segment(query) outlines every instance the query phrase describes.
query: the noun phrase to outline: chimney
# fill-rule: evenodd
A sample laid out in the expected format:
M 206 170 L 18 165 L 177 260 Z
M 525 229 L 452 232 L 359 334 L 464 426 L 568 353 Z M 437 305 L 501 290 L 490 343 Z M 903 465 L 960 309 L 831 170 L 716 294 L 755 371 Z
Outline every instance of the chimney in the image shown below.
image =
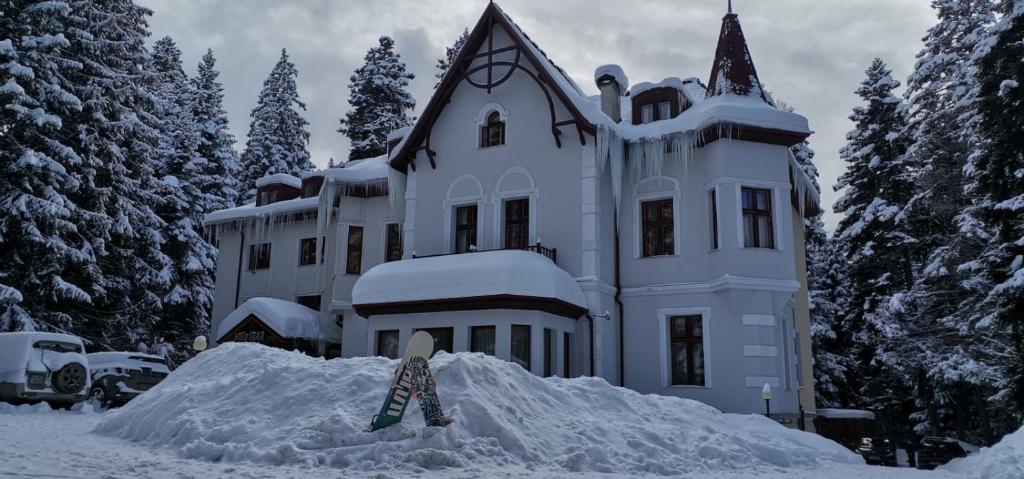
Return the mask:
M 621 122 L 621 108 L 620 97 L 625 96 L 628 92 L 629 85 L 628 80 L 621 67 L 617 65 L 604 65 L 599 67 L 595 71 L 595 81 L 600 91 L 600 96 L 601 110 L 615 122 L 617 123 Z

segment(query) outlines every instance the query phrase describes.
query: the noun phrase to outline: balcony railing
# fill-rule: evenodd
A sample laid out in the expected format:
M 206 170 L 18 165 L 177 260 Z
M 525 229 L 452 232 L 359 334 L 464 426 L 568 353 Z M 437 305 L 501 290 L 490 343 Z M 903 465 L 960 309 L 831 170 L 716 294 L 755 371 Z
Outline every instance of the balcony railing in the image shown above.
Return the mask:
M 465 253 L 448 253 L 429 255 L 417 255 L 413 254 L 411 258 L 424 258 L 446 256 L 458 254 L 470 254 L 479 252 L 490 251 L 517 250 L 521 250 L 528 251 L 543 255 L 553 262 L 557 264 L 557 249 L 542 246 L 539 242 L 522 248 L 501 248 L 488 250 L 472 249 Z

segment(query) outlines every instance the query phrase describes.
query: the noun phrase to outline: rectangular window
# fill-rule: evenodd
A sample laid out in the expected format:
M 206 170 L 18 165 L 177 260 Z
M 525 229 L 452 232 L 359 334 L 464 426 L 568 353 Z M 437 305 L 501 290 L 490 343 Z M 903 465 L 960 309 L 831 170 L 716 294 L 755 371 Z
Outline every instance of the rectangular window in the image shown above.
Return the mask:
M 399 330 L 386 330 L 377 332 L 377 355 L 393 359 L 397 359 L 399 356 Z
M 548 328 L 544 328 L 544 335 L 543 339 L 544 345 L 544 377 L 549 377 L 553 375 L 553 358 L 552 349 L 554 345 L 553 342 L 553 338 L 554 332 Z
M 750 248 L 774 248 L 774 240 L 772 218 L 771 190 L 743 187 L 741 191 L 742 199 L 742 207 L 744 230 L 744 246 Z
M 300 253 L 299 266 L 312 265 L 316 263 L 316 238 L 305 238 L 300 240 Z
M 455 208 L 455 253 L 464 253 L 475 249 L 477 237 L 477 205 L 468 205 Z
M 514 363 L 518 364 L 530 372 L 531 368 L 531 327 L 528 325 L 511 325 L 511 358 Z
M 360 226 L 349 226 L 348 231 L 347 255 L 346 268 L 346 274 L 351 274 L 356 275 L 361 273 L 361 265 L 363 241 L 363 228 Z
M 271 243 L 262 243 L 258 245 L 250 245 L 249 252 L 249 270 L 252 271 L 270 268 L 271 247 Z
M 308 198 L 318 196 L 322 183 L 318 181 L 316 182 L 310 181 L 303 185 L 303 192 L 302 194 L 303 198 Z
M 470 351 L 483 353 L 487 355 L 495 355 L 496 333 L 496 326 L 475 326 L 470 329 L 471 338 Z
M 489 147 L 501 145 L 505 143 L 505 123 L 501 120 L 500 115 L 497 111 L 493 111 L 487 116 L 486 124 L 481 127 L 480 147 Z
M 437 352 L 443 350 L 449 353 L 453 352 L 453 345 L 454 329 L 449 327 L 450 328 L 430 328 L 418 329 L 415 331 L 424 331 L 430 334 L 434 341 L 434 347 L 432 353 L 432 355 Z
M 569 333 L 563 333 L 563 378 L 569 378 L 571 374 L 571 347 L 570 349 L 571 341 L 571 337 Z
M 523 198 L 523 199 L 509 200 L 505 202 L 505 249 L 523 249 L 529 247 L 529 198 Z
M 650 104 L 647 104 L 642 106 L 642 115 L 641 120 L 643 124 L 650 123 L 654 121 L 654 105 Z
M 304 296 L 298 296 L 295 302 L 310 309 L 318 311 L 320 310 L 321 300 L 321 295 L 308 295 Z
M 716 191 L 713 189 L 709 191 L 710 225 L 709 231 L 711 232 L 711 248 L 716 251 L 719 247 L 718 230 L 717 205 L 717 198 Z
M 671 103 L 667 101 L 658 103 L 658 120 L 665 120 L 670 119 L 671 115 Z
M 662 200 L 648 201 L 641 203 L 642 229 L 642 257 L 648 257 L 674 254 L 674 235 L 673 202 L 672 198 Z
M 385 261 L 388 262 L 400 260 L 403 255 L 403 247 L 400 223 L 389 223 L 386 227 L 386 256 Z
M 702 321 L 702 316 L 698 315 L 678 316 L 669 318 L 670 324 L 671 359 L 672 385 L 694 385 L 701 386 L 705 385 L 704 370 L 704 355 Z

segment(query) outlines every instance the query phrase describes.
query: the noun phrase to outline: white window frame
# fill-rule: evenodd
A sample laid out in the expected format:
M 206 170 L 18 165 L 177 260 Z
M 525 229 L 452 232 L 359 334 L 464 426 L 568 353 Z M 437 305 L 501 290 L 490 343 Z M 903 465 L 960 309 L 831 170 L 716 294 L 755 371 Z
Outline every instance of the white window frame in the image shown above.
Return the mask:
M 655 106 L 649 103 L 642 105 L 641 110 L 641 124 L 648 124 L 654 121 L 654 111 Z
M 527 169 L 520 167 L 513 167 L 504 172 L 497 182 L 496 192 L 491 199 L 494 204 L 494 218 L 493 227 L 495 232 L 492 247 L 496 249 L 504 248 L 505 232 L 504 224 L 505 216 L 505 202 L 510 200 L 523 199 L 529 199 L 529 231 L 528 236 L 529 244 L 536 244 L 539 237 L 537 222 L 537 208 L 539 192 L 533 177 Z M 505 180 L 514 175 L 523 175 L 528 179 L 529 187 L 511 190 L 502 190 Z
M 476 133 L 475 137 L 477 141 L 475 145 L 477 150 L 490 150 L 508 145 L 509 141 L 509 116 L 507 111 L 500 103 L 492 102 L 484 105 L 477 117 Z M 487 122 L 487 117 L 493 112 L 497 112 L 501 121 L 504 123 L 504 142 L 500 145 L 482 147 L 482 131 Z
M 783 223 L 780 213 L 784 208 L 780 206 L 788 203 L 782 203 L 782 191 L 790 191 L 787 184 L 785 189 L 775 182 L 744 179 L 735 184 L 735 195 L 736 203 L 735 210 L 737 225 L 737 244 L 740 249 L 751 251 L 784 251 L 782 237 Z M 755 247 L 746 247 L 744 239 L 743 209 L 742 202 L 742 191 L 744 187 L 770 190 L 771 195 L 772 207 L 773 248 Z
M 659 338 L 661 385 L 665 388 L 685 388 L 708 389 L 712 388 L 711 339 L 711 307 L 691 307 L 689 308 L 666 308 L 657 310 L 657 323 Z M 671 385 L 671 351 L 670 344 L 671 338 L 669 332 L 669 318 L 681 316 L 691 316 L 700 315 L 702 319 L 702 330 L 704 373 L 704 385 Z
M 678 181 L 674 178 L 666 176 L 659 176 L 644 179 L 634 187 L 633 214 L 634 218 L 633 235 L 634 248 L 633 255 L 635 259 L 648 259 L 667 258 L 680 256 L 682 248 L 681 235 L 682 212 L 681 207 L 681 194 Z M 642 203 L 650 201 L 664 200 L 671 199 L 673 206 L 673 253 L 668 255 L 662 255 L 646 257 L 642 254 L 643 225 L 642 218 Z M 666 181 L 672 184 L 671 189 L 666 189 L 644 193 L 638 193 L 644 184 L 656 181 Z
M 717 184 L 705 189 L 706 212 L 705 210 L 706 222 L 708 228 L 707 247 L 709 252 L 722 251 L 722 245 L 721 196 L 718 183 Z M 716 215 L 712 214 L 711 194 L 716 198 L 714 203 Z
M 344 249 L 346 254 L 343 257 L 345 261 L 343 263 L 344 268 L 341 269 L 341 273 L 346 276 L 358 277 L 370 269 L 364 267 L 367 257 L 366 251 L 367 241 L 367 231 L 366 224 L 362 222 L 344 222 L 339 224 L 344 227 L 344 235 L 339 239 L 344 239 Z M 361 227 L 363 231 L 360 260 L 360 274 L 351 274 L 347 272 L 348 260 L 348 246 L 349 230 L 352 226 Z
M 405 246 L 404 242 L 405 236 L 404 229 L 404 225 L 402 221 L 394 220 L 385 220 L 380 224 L 382 225 L 381 246 L 381 251 L 380 264 L 388 262 L 387 260 L 388 248 L 388 226 L 393 224 L 398 225 L 399 238 L 402 245 L 403 251 L 402 257 L 395 261 L 399 261 L 405 257 Z
M 671 101 L 662 101 L 657 104 L 658 111 L 658 115 L 660 118 L 660 120 L 667 120 L 671 118 Z M 666 107 L 664 112 L 662 110 L 662 106 Z
M 455 179 L 449 187 L 448 192 L 442 206 L 442 213 L 445 222 L 444 241 L 444 253 L 454 253 L 454 232 L 455 226 L 454 222 L 455 208 L 476 204 L 478 213 L 477 222 L 477 233 L 476 244 L 477 248 L 481 248 L 483 244 L 483 238 L 484 228 L 480 226 L 485 224 L 485 201 L 482 184 L 474 175 L 464 174 Z M 464 196 L 453 197 L 453 193 L 456 187 L 462 183 L 467 181 L 475 185 L 476 193 Z

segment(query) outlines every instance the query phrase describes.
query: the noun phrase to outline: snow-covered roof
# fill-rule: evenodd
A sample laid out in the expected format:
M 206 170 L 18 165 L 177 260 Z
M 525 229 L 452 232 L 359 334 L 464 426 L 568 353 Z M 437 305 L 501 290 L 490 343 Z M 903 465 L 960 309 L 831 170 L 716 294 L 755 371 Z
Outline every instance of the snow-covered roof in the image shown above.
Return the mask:
M 313 340 L 325 340 L 329 342 L 341 343 L 341 329 L 330 316 L 311 309 L 293 302 L 274 298 L 256 297 L 248 300 L 243 303 L 220 323 L 217 330 L 217 340 L 220 341 L 229 332 L 250 315 L 254 315 L 263 323 L 283 338 L 299 338 Z
M 827 418 L 836 419 L 860 419 L 875 420 L 875 415 L 873 412 L 864 410 L 844 409 L 828 408 L 817 409 L 817 415 Z
M 382 155 L 377 157 L 360 160 L 353 160 L 346 163 L 341 168 L 331 168 L 323 170 L 304 173 L 303 177 L 323 176 L 326 180 L 341 183 L 357 183 L 378 180 L 386 180 L 388 176 L 388 160 L 387 155 Z
M 617 131 L 625 141 L 634 141 L 646 138 L 659 138 L 669 134 L 690 131 L 698 131 L 716 124 L 736 124 L 804 134 L 811 134 L 807 119 L 802 115 L 777 109 L 757 98 L 737 95 L 721 95 L 707 98 L 681 113 L 675 118 L 637 125 L 624 122 L 616 126 Z
M 319 197 L 299 198 L 258 206 L 254 202 L 242 206 L 215 211 L 205 215 L 204 224 L 208 225 L 235 221 L 241 219 L 253 217 L 259 217 L 313 210 L 317 210 L 319 206 Z
M 621 66 L 613 64 L 606 64 L 598 67 L 595 71 L 594 76 L 595 82 L 606 76 L 612 77 L 618 84 L 621 90 L 621 94 L 624 95 L 629 91 L 629 81 Z
M 355 284 L 352 293 L 353 305 L 372 305 L 486 297 L 506 295 L 557 300 L 579 308 L 586 308 L 586 300 L 575 280 L 545 256 L 533 252 L 514 250 L 502 250 L 409 259 L 380 264 L 363 274 Z
M 297 189 L 301 189 L 301 181 L 300 179 L 288 174 L 272 174 L 260 178 L 256 180 L 256 187 L 258 188 L 273 184 L 282 184 Z
M 390 132 L 387 136 L 387 141 L 389 142 L 395 139 L 403 138 L 411 132 L 412 128 L 411 126 L 405 126 L 407 127 L 402 127 L 394 130 Z
M 137 369 L 148 368 L 158 372 L 170 373 L 170 372 L 165 360 L 159 356 L 136 352 L 101 352 L 97 353 L 92 353 L 87 355 L 90 370 L 118 367 L 128 369 Z

